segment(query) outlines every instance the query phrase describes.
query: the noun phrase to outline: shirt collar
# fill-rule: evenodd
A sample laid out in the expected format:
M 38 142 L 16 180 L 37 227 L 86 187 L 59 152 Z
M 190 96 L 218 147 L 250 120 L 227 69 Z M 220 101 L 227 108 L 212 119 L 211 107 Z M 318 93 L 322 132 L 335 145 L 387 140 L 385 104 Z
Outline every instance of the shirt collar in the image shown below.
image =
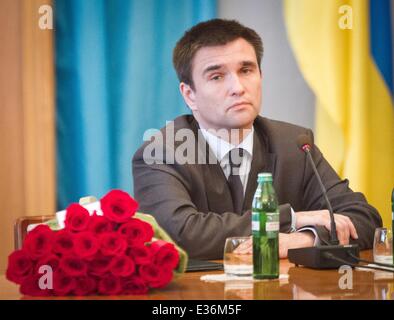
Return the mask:
M 252 125 L 252 129 L 239 145 L 234 145 L 224 140 L 205 129 L 201 127 L 201 131 L 204 137 L 208 143 L 210 147 L 214 153 L 217 159 L 221 162 L 226 155 L 234 148 L 241 148 L 245 150 L 251 157 L 253 154 L 253 146 L 254 128 Z

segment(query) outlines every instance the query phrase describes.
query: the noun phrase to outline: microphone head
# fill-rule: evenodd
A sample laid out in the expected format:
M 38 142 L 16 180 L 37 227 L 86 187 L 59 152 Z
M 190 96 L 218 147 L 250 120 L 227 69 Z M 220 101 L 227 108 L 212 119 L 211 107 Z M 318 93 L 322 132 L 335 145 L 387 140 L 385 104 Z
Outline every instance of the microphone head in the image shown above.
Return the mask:
M 312 143 L 312 142 L 311 138 L 307 135 L 306 134 L 302 134 L 297 137 L 297 144 L 300 149 L 305 152 L 308 151 L 310 151 Z

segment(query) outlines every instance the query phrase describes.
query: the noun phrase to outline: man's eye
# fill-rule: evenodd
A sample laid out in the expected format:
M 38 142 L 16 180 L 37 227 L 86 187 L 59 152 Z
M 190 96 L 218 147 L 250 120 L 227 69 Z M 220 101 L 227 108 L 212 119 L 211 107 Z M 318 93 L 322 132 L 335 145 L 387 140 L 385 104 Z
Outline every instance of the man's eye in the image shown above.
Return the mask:
M 248 74 L 251 73 L 252 70 L 249 68 L 246 68 L 242 69 L 242 71 L 244 74 Z
M 215 75 L 211 77 L 211 80 L 217 81 L 222 79 L 222 76 L 220 75 Z

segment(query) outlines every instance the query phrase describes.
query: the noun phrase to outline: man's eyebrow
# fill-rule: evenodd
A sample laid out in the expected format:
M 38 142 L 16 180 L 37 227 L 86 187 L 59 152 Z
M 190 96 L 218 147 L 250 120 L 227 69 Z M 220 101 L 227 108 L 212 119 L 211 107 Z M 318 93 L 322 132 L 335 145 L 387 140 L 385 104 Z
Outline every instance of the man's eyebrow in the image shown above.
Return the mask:
M 251 67 L 257 67 L 257 64 L 253 61 L 242 61 L 241 64 L 244 68 L 244 66 Z
M 220 69 L 224 66 L 223 65 L 217 64 L 218 65 L 214 65 L 208 66 L 205 70 L 204 68 L 203 75 L 204 75 L 212 71 L 215 71 Z M 252 67 L 256 68 L 258 67 L 256 63 L 256 62 L 248 60 L 244 60 L 246 61 L 241 61 L 240 64 L 243 67 Z
M 224 66 L 222 65 L 211 65 L 204 69 L 203 74 L 204 76 L 207 72 L 208 73 L 212 71 L 215 71 L 220 69 Z

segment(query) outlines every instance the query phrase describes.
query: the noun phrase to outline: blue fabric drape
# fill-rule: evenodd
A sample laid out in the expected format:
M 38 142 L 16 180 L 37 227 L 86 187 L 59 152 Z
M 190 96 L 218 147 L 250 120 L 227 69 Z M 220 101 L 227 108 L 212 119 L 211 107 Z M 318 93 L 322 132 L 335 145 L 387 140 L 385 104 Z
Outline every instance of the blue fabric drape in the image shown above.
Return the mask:
M 392 18 L 391 14 L 392 12 L 391 7 L 392 1 L 388 0 L 381 0 L 379 1 L 369 0 L 370 12 L 370 44 L 372 56 L 393 97 L 393 93 L 394 95 L 393 72 L 392 38 Z
M 57 182 L 58 208 L 60 209 L 86 195 L 102 196 L 111 189 L 119 188 L 132 193 L 131 158 L 137 148 L 142 142 L 143 133 L 150 128 L 159 128 L 179 114 L 188 112 L 179 92 L 177 78 L 172 66 L 172 49 L 185 30 L 200 21 L 216 17 L 216 0 L 55 0 L 55 25 L 57 109 Z

